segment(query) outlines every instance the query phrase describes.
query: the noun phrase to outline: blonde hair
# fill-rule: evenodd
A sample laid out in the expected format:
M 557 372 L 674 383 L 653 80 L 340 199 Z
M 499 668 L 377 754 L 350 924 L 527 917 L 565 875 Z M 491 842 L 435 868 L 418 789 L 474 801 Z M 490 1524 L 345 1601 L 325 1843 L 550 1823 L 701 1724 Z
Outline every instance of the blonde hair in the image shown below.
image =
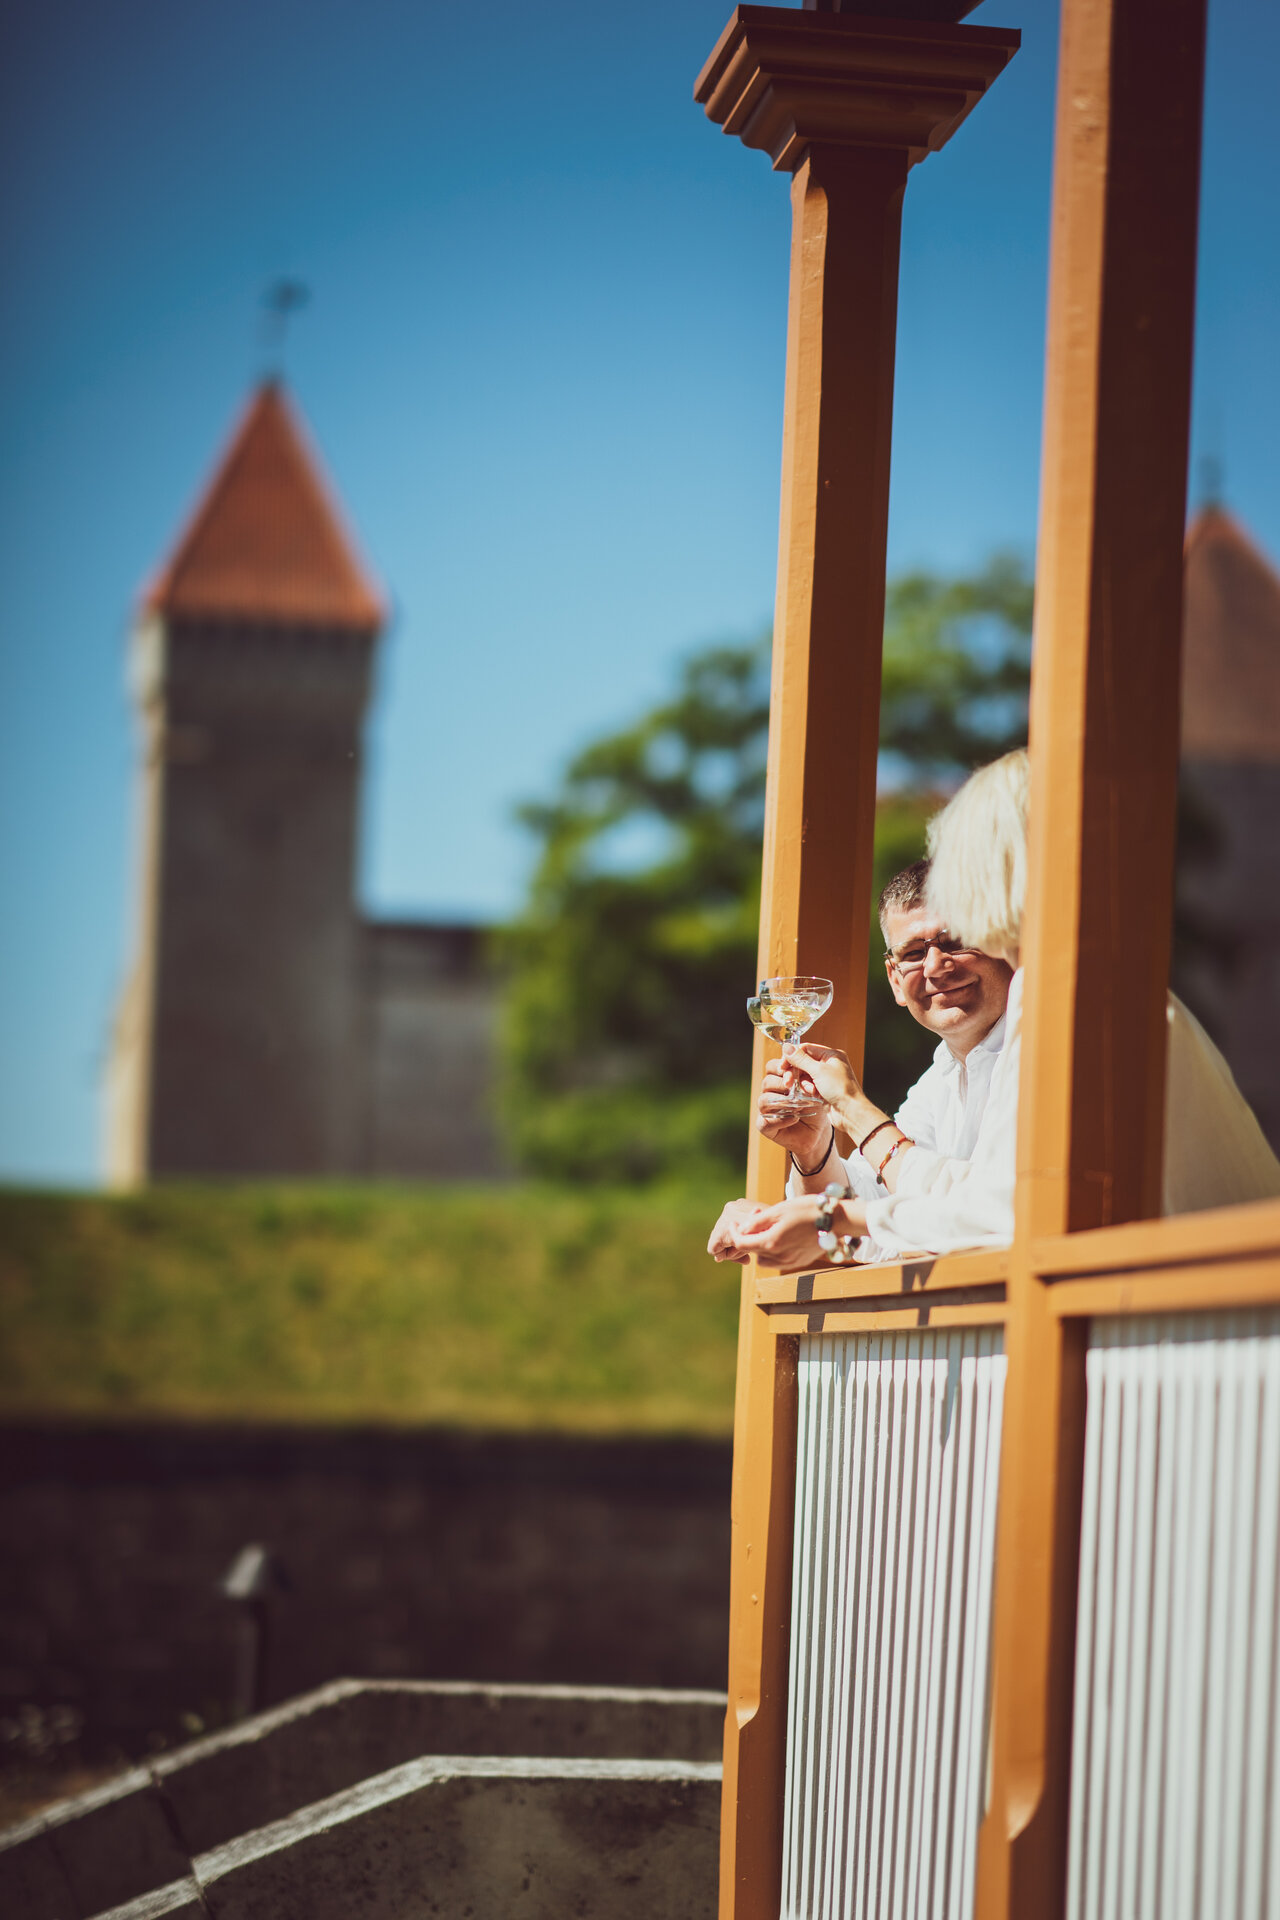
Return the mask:
M 1029 763 L 1026 751 L 1021 748 L 976 771 L 928 825 L 927 841 L 931 862 L 927 884 L 927 903 L 948 931 L 965 944 L 1006 959 L 1015 960 L 1019 946 L 1026 893 Z

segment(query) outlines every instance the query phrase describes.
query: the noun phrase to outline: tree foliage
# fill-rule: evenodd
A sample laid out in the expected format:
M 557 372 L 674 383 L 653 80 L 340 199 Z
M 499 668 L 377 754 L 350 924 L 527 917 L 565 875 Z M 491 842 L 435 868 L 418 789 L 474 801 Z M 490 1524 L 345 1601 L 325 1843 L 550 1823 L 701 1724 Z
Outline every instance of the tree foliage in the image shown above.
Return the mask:
M 713 648 L 686 662 L 676 696 L 629 729 L 593 744 L 570 764 L 556 800 L 521 812 L 542 843 L 528 905 L 504 939 L 511 980 L 506 1009 L 504 1110 L 518 1159 L 530 1170 L 551 1175 L 632 1179 L 741 1161 L 750 1035 L 744 1008 L 755 962 L 768 709 L 768 648 Z
M 642 1179 L 664 1174 L 739 1173 L 746 1136 L 751 1038 L 743 1004 L 754 981 L 768 712 L 768 648 L 714 647 L 687 660 L 674 697 L 625 730 L 594 743 L 569 764 L 554 800 L 521 811 L 541 845 L 526 909 L 502 940 L 509 981 L 504 1021 L 503 1113 L 516 1158 L 530 1172 L 577 1179 Z M 887 605 L 880 747 L 889 789 L 878 813 L 876 889 L 923 850 L 924 823 L 943 790 L 970 768 L 1024 739 L 1032 585 L 1017 562 L 999 556 L 973 579 L 949 580 L 918 572 L 891 582 Z M 884 980 L 878 929 L 873 929 L 866 1075 L 878 1099 L 895 1101 L 929 1057 L 929 1038 L 893 1005 Z
M 975 577 L 947 578 L 918 570 L 890 581 L 887 593 L 881 711 L 881 750 L 904 785 L 925 788 L 953 784 L 959 776 L 1026 741 L 1033 590 L 1031 579 L 1017 557 L 998 553 Z
M 877 812 L 874 891 L 876 898 L 892 876 L 924 853 L 925 824 L 944 796 L 967 772 L 1026 742 L 1033 593 L 1031 577 L 1016 556 L 997 554 L 978 575 L 958 579 L 917 571 L 891 580 L 887 592 L 881 712 L 882 795 Z M 883 941 L 872 913 L 864 1073 L 876 1101 L 892 1110 L 927 1064 L 935 1046 L 927 1032 L 895 1006 L 883 965 Z

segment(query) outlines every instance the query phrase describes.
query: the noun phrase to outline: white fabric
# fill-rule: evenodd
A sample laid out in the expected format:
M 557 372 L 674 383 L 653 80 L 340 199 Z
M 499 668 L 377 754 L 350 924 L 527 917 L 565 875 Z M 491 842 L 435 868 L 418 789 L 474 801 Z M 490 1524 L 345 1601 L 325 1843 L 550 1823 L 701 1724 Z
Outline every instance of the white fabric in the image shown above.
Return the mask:
M 1170 994 L 1164 1132 L 1163 1213 L 1176 1214 L 1280 1196 L 1280 1166 L 1255 1117 L 1236 1084 L 1226 1060 L 1190 1010 Z
M 975 1152 L 994 1073 L 1004 1047 L 1007 1018 L 1004 1014 L 962 1062 L 943 1041 L 939 1043 L 929 1067 L 908 1092 L 895 1117 L 895 1123 L 916 1145 L 897 1156 L 903 1170 L 899 1183 L 900 1188 L 910 1161 L 967 1162 Z M 886 1199 L 890 1191 L 878 1182 L 872 1165 L 857 1152 L 831 1169 L 832 1180 L 842 1175 L 858 1197 L 868 1202 Z M 870 1235 L 859 1242 L 858 1259 L 870 1262 L 896 1260 L 902 1256 L 896 1249 L 885 1249 Z M 881 1133 L 870 1144 L 871 1158 L 878 1161 L 893 1142 Z M 803 1183 L 793 1171 L 788 1184 L 789 1195 L 805 1191 Z
M 1012 1242 L 1023 974 L 1020 969 L 1011 982 L 1001 1050 L 991 1069 L 989 1090 L 972 1155 L 967 1159 L 920 1147 L 902 1153 L 897 1191 L 867 1204 L 868 1230 L 882 1258 L 897 1259 Z M 1174 1214 L 1280 1195 L 1280 1165 L 1235 1083 L 1225 1059 L 1187 1008 L 1170 994 L 1165 1123 L 1163 1213 Z

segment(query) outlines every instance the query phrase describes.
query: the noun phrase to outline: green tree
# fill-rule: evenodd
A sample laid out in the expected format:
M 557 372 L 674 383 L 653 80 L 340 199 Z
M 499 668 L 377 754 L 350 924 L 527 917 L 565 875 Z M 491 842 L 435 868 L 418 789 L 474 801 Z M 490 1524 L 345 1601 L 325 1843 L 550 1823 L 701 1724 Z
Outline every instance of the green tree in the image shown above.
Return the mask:
M 891 580 L 887 592 L 880 732 L 882 795 L 877 811 L 874 877 L 875 899 L 893 875 L 925 852 L 925 825 L 948 791 L 972 768 L 1026 743 L 1033 595 L 1031 576 L 1015 556 L 997 553 L 977 576 L 956 579 L 918 571 Z M 895 1106 L 928 1063 L 935 1046 L 928 1033 L 895 1006 L 883 964 L 883 941 L 872 909 L 864 1070 L 867 1086 L 882 1105 Z
M 686 662 L 675 697 L 627 730 L 597 742 L 571 762 L 555 800 L 521 810 L 541 844 L 528 904 L 502 941 L 509 981 L 504 1023 L 503 1111 L 514 1152 L 528 1170 L 556 1178 L 634 1180 L 675 1173 L 741 1173 L 746 1133 L 751 1038 L 743 1004 L 754 980 L 768 706 L 768 646 L 709 649 Z M 878 814 L 875 889 L 922 852 L 925 819 L 963 772 L 1024 739 L 1032 586 L 1017 562 L 999 555 L 977 577 L 953 581 L 918 572 L 892 582 L 887 601 L 881 744 L 889 788 Z M 877 927 L 872 932 L 866 1074 L 879 1099 L 897 1100 L 932 1051 L 926 1035 L 891 1004 Z
M 977 576 L 950 579 L 919 570 L 893 579 L 887 589 L 880 745 L 900 785 L 919 790 L 950 786 L 971 769 L 1026 742 L 1030 662 L 1033 584 L 1023 564 L 1012 554 L 996 554 Z
M 740 1165 L 751 1053 L 744 1004 L 754 973 L 768 709 L 768 646 L 710 649 L 685 663 L 676 696 L 628 730 L 595 743 L 571 762 L 556 801 L 521 811 L 542 844 L 526 911 L 503 938 L 510 983 L 505 1013 L 503 1110 L 517 1158 L 531 1171 L 552 1176 L 630 1180 Z

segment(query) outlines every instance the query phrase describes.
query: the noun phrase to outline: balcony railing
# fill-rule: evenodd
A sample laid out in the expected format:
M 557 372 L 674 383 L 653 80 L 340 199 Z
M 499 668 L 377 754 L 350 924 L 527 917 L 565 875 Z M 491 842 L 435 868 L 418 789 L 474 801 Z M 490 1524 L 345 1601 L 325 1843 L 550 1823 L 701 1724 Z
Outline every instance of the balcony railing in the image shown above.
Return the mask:
M 1280 1810 L 1280 1202 L 1159 1221 L 1179 715 L 1181 603 L 1206 0 L 1062 0 L 1031 739 L 1032 782 L 1016 1225 L 1010 1250 L 883 1268 L 744 1278 L 740 1321 L 721 1898 L 724 1920 L 1050 1920 L 1245 1919 L 1276 1910 Z M 837 983 L 832 1038 L 859 1059 L 867 957 L 900 212 L 910 167 L 943 145 L 1016 50 L 1017 34 L 956 23 L 963 3 L 738 8 L 698 85 L 709 115 L 793 174 L 793 249 L 759 974 L 820 973 Z M 770 1201 L 783 1191 L 782 1154 L 753 1135 L 750 1191 Z

